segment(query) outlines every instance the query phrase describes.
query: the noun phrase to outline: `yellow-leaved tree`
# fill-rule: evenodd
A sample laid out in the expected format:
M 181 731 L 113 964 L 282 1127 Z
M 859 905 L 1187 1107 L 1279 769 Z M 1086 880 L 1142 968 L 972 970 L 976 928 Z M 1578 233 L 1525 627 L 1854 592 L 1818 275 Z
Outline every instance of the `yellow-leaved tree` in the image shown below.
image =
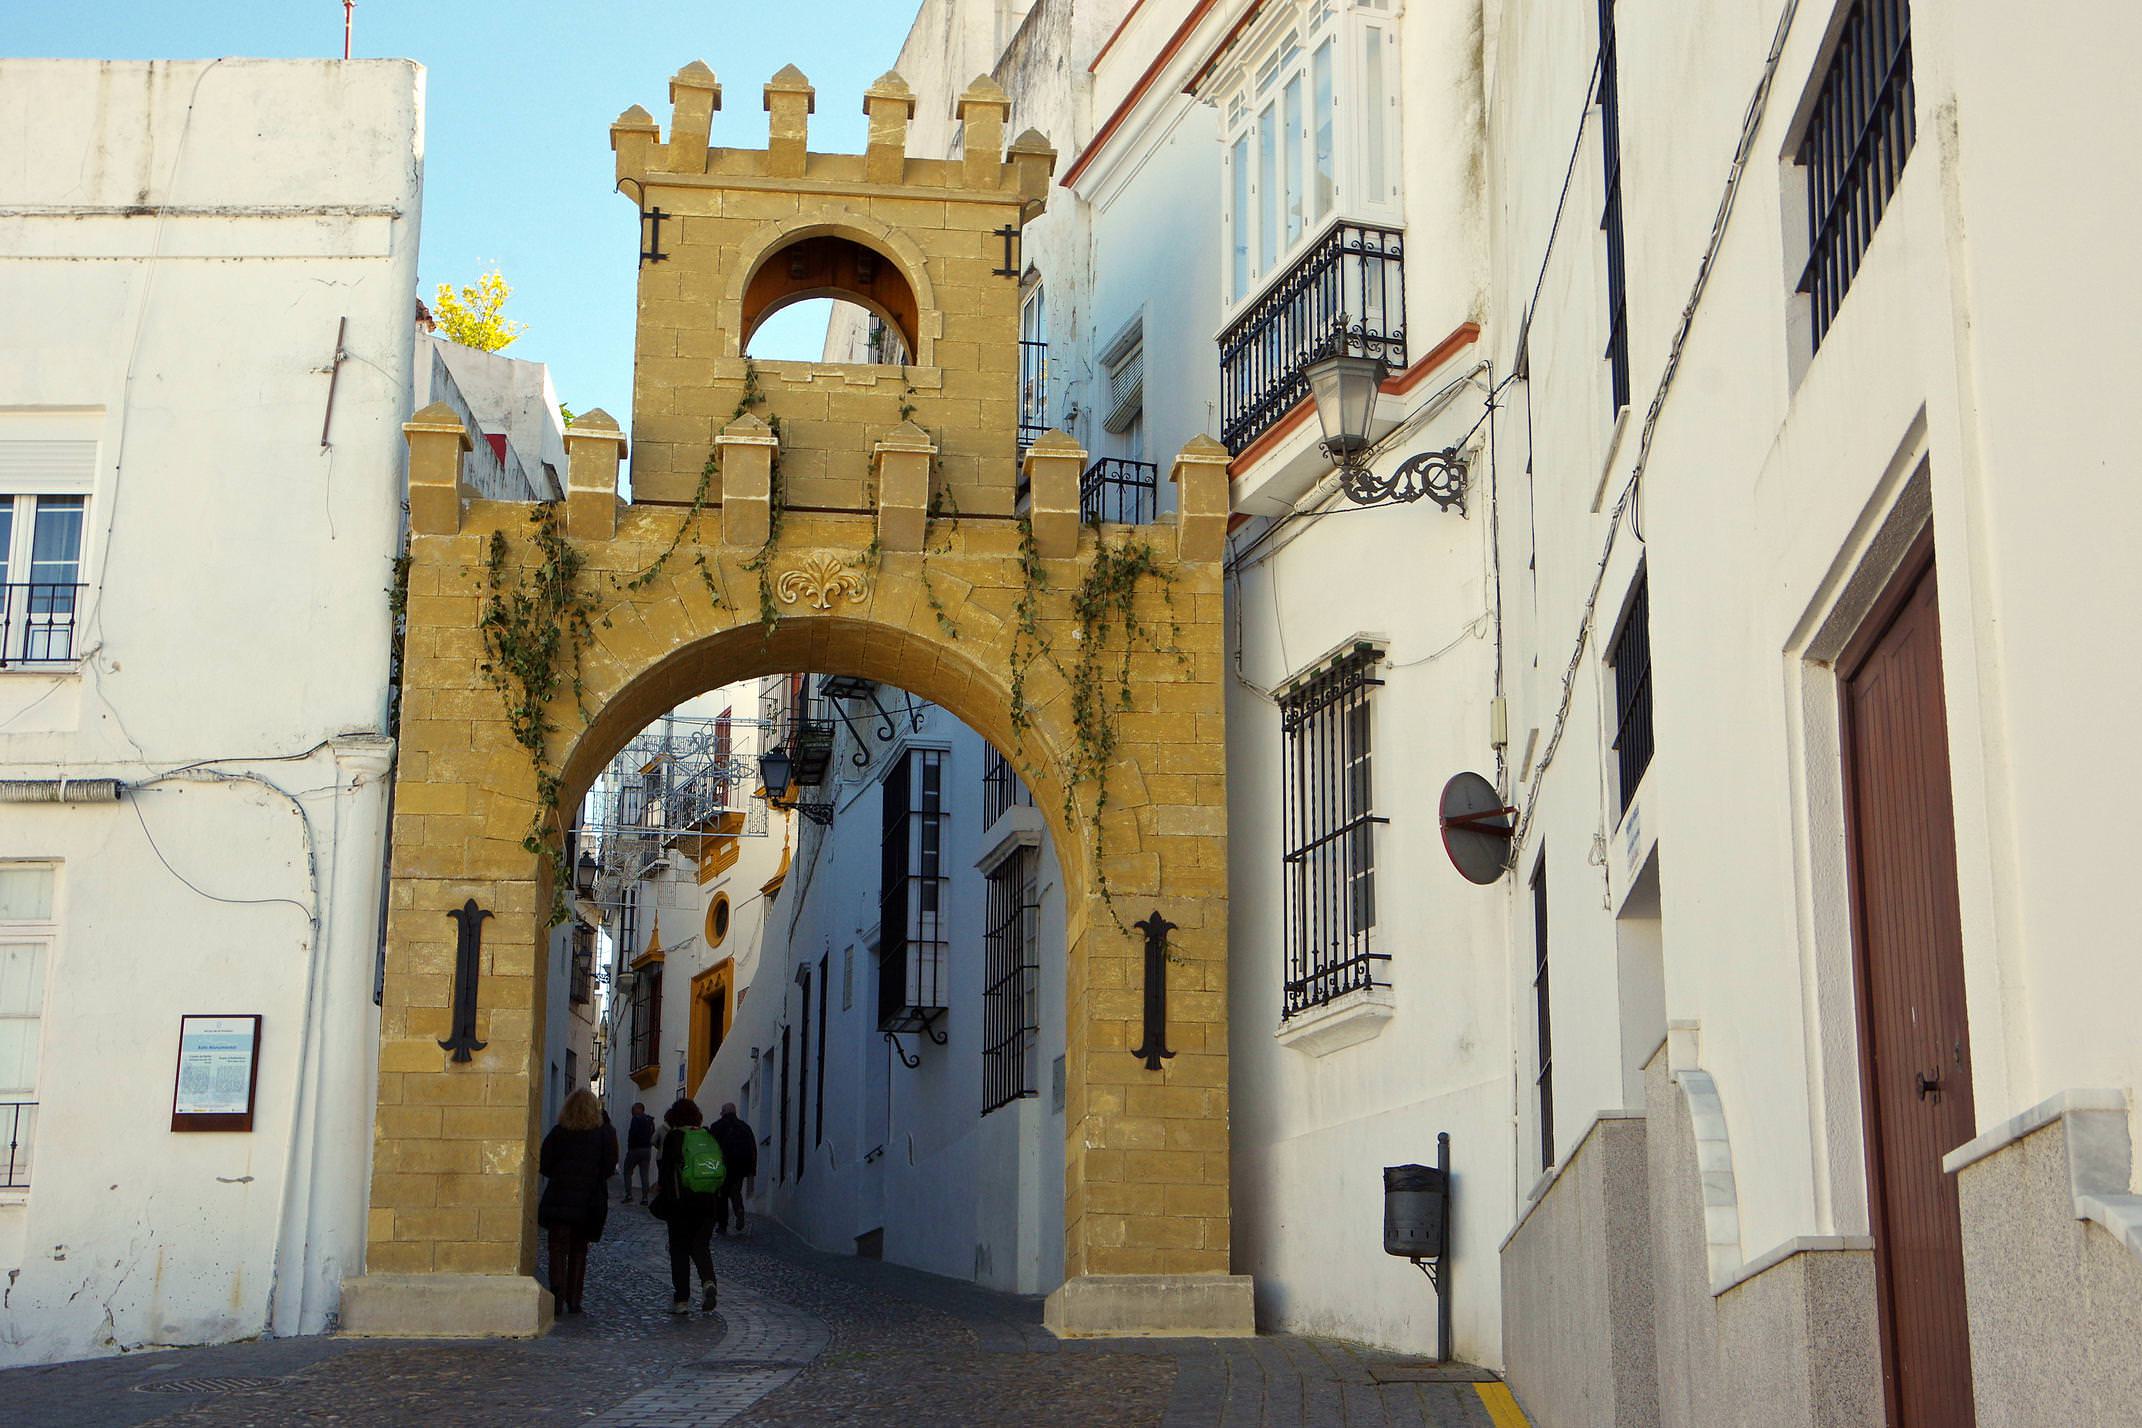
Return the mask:
M 505 319 L 502 310 L 512 291 L 500 272 L 495 270 L 479 277 L 476 283 L 456 289 L 446 283 L 436 287 L 434 319 L 439 331 L 452 342 L 486 352 L 498 352 L 518 339 L 526 331 L 526 324 Z

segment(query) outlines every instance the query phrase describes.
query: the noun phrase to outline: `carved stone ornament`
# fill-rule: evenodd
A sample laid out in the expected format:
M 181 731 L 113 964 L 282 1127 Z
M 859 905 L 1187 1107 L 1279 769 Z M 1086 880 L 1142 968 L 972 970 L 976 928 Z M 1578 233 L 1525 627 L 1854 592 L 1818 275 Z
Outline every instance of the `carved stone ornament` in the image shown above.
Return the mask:
M 870 578 L 867 571 L 853 567 L 831 556 L 820 554 L 812 557 L 799 567 L 786 571 L 779 577 L 775 588 L 783 603 L 793 605 L 803 598 L 814 610 L 829 611 L 842 597 L 851 603 L 859 603 L 868 596 Z

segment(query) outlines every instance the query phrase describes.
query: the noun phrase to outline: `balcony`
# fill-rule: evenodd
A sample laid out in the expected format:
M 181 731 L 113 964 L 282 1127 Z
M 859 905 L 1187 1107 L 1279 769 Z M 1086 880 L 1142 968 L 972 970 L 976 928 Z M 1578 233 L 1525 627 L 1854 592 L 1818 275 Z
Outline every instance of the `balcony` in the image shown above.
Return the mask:
M 1020 370 L 1017 427 L 1017 454 L 1022 459 L 1028 448 L 1048 429 L 1047 398 L 1048 359 L 1046 342 L 1022 338 L 1020 342 Z
M 74 659 L 77 617 L 82 605 L 83 584 L 58 582 L 0 583 L 0 668 L 26 664 L 64 664 Z
M 0 1189 L 28 1189 L 30 1184 L 31 1142 L 34 1132 L 38 1102 L 0 1102 L 0 1115 L 8 1124 L 5 1158 L 5 1178 L 0 1180 Z
M 1147 524 L 1157 519 L 1157 466 L 1152 463 L 1100 457 L 1082 473 L 1080 488 L 1081 521 L 1089 523 Z
M 1222 440 L 1237 455 L 1308 396 L 1305 364 L 1334 350 L 1350 355 L 1381 358 L 1394 372 L 1407 366 L 1404 305 L 1402 230 L 1340 221 L 1336 223 L 1230 325 L 1220 337 Z

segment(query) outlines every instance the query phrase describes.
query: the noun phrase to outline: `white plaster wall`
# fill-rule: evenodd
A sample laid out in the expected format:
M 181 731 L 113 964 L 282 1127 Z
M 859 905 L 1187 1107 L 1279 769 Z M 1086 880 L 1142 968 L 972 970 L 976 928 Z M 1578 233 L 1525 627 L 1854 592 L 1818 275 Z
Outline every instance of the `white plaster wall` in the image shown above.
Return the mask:
M 2091 751 L 2084 798 L 2074 796 L 2071 730 L 2113 726 L 2138 692 L 2132 662 L 2081 650 L 2105 625 L 2087 612 L 2121 607 L 2133 574 L 2105 543 L 2142 517 L 2132 486 L 2106 466 L 2134 424 L 2127 403 L 2075 395 L 2123 390 L 2141 354 L 2108 307 L 2133 306 L 2127 265 L 2102 242 L 2142 190 L 2142 166 L 2122 150 L 2075 184 L 2045 161 L 2132 117 L 2124 88 L 2107 66 L 2138 23 L 2117 6 L 2081 6 L 2029 41 L 1993 17 L 1915 11 L 1916 146 L 1836 323 L 1810 362 L 1791 290 L 1806 246 L 1793 128 L 1844 7 L 1799 6 L 1726 236 L 1658 429 L 1643 486 L 1641 542 L 1622 524 L 1568 726 L 1522 857 L 1548 847 L 1554 890 L 1557 1122 L 1574 1130 L 1625 1096 L 1610 1049 L 1611 968 L 1595 965 L 1641 849 L 1657 839 L 1668 1017 L 1697 1022 L 1731 1133 L 1742 1254 L 1751 1259 L 1796 1234 L 1864 1234 L 1867 1225 L 1833 686 L 1826 665 L 1884 571 L 1878 558 L 1929 504 L 1935 525 L 1977 1118 L 1986 1126 L 2067 1085 L 2136 1085 L 2139 1055 L 2115 1012 L 2140 990 L 2108 898 L 2121 836 L 2096 824 L 2142 779 L 2142 763 L 2115 740 Z M 1531 334 L 1532 381 L 1514 385 L 1498 426 L 1512 515 L 1536 543 L 1536 582 L 1506 544 L 1513 739 L 1546 732 L 1606 532 L 1611 511 L 1701 254 L 1780 7 L 1622 8 L 1619 33 L 1633 396 L 1631 425 L 1609 457 L 1597 115 L 1591 117 Z M 1589 11 L 1501 6 L 1489 133 L 1496 362 L 1509 370 L 1595 43 Z M 1658 756 L 1644 782 L 1640 837 L 1615 827 L 1599 658 L 1640 553 L 1650 567 Z M 1531 957 L 1524 887 L 1511 884 L 1512 977 Z M 1566 881 L 1599 837 L 1607 843 L 1587 896 Z M 1523 1060 L 1530 1006 L 1516 998 L 1512 1029 Z M 2069 333 L 2056 360 L 2026 334 Z M 2026 48 L 2043 70 L 2018 76 L 2011 61 Z M 2047 234 L 2078 234 L 2048 261 Z
M 0 822 L 0 857 L 60 863 L 59 939 L 47 967 L 34 1184 L 0 1203 L 0 1362 L 34 1362 L 157 1345 L 318 1331 L 332 1322 L 342 1274 L 361 1262 L 376 1031 L 372 993 L 383 848 L 388 589 L 401 518 L 402 422 L 409 412 L 424 76 L 411 62 L 229 61 L 206 63 L 0 62 L 0 435 L 6 441 L 75 408 L 99 442 L 84 567 L 92 584 L 78 668 L 0 672 L 0 777 L 116 776 L 130 785 L 120 806 L 12 806 Z M 180 1012 L 260 1012 L 264 1025 L 253 1132 L 177 1135 L 168 1130 Z M 349 321 L 328 442 L 321 444 L 336 323 Z

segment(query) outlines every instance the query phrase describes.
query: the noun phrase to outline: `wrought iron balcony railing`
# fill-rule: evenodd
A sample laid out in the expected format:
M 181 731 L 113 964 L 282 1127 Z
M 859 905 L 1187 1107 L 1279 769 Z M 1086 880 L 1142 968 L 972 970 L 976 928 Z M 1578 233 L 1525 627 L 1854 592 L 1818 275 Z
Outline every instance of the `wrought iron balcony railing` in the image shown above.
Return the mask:
M 1157 509 L 1157 464 L 1111 458 L 1099 458 L 1082 473 L 1080 489 L 1081 520 L 1088 523 L 1146 524 L 1155 521 Z
M 0 668 L 16 664 L 65 663 L 74 659 L 77 618 L 82 606 L 83 584 L 58 582 L 0 583 Z
M 1380 358 L 1395 371 L 1407 364 L 1403 284 L 1403 231 L 1342 221 L 1335 224 L 1229 326 L 1219 340 L 1221 364 L 1222 440 L 1237 454 L 1309 395 L 1304 366 L 1329 352 Z
M 1023 338 L 1020 342 L 1020 370 L 1017 439 L 1017 454 L 1023 457 L 1028 447 L 1048 429 L 1047 379 L 1048 371 L 1047 343 Z
M 6 1121 L 5 1179 L 0 1179 L 0 1189 L 27 1189 L 30 1183 L 31 1149 L 38 1103 L 33 1101 L 20 1102 L 0 1102 L 0 1118 Z

